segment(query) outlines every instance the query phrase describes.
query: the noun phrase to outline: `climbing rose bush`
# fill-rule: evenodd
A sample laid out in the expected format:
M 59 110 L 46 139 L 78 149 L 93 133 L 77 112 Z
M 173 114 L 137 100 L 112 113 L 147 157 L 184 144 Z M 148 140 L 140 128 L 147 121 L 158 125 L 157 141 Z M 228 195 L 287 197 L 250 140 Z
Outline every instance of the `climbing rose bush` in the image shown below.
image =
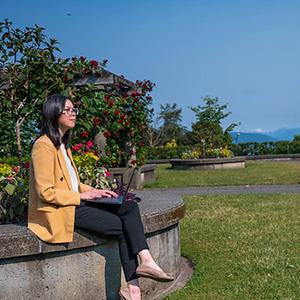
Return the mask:
M 145 81 L 137 81 L 136 85 L 137 89 L 126 93 L 122 95 L 114 95 L 101 91 L 89 96 L 84 96 L 78 100 L 78 104 L 80 112 L 76 126 L 73 135 L 73 140 L 78 144 L 87 142 L 94 139 L 97 133 L 101 132 L 106 139 L 106 147 L 105 149 L 106 155 L 99 157 L 100 163 L 105 167 L 121 167 L 129 165 L 142 165 L 145 159 L 144 148 L 145 133 L 154 110 L 150 106 L 152 102 L 152 98 L 149 93 L 155 85 L 147 80 Z M 135 156 L 136 159 L 130 158 Z M 76 148 L 72 149 L 76 152 Z

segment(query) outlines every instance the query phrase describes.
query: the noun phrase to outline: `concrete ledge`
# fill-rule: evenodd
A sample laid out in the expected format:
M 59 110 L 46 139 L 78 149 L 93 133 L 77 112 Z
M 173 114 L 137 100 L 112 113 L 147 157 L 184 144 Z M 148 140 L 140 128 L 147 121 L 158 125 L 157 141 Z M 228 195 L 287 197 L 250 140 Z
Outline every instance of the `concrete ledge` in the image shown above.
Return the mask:
M 234 158 L 243 158 L 246 160 L 297 160 L 295 161 L 300 160 L 300 154 L 265 154 L 267 155 L 263 155 L 243 156 L 237 156 Z M 149 164 L 163 164 L 170 163 L 171 159 L 154 159 L 152 160 L 147 160 L 146 163 Z
M 170 159 L 153 159 L 149 160 L 146 160 L 146 164 L 161 164 L 170 163 Z
M 143 188 L 145 183 L 150 183 L 155 181 L 155 173 L 156 165 L 154 164 L 148 164 L 140 167 L 138 169 L 135 173 L 133 179 L 131 183 L 131 188 L 135 189 L 139 189 Z M 126 184 L 130 181 L 129 180 L 132 170 L 131 168 L 110 168 L 109 171 L 113 174 L 114 178 L 115 178 L 121 181 L 125 184 Z
M 235 157 L 233 158 L 222 158 L 200 159 L 171 159 L 170 162 L 172 164 L 172 168 L 175 169 L 185 170 L 188 169 L 227 169 L 244 168 L 245 166 L 245 158 L 243 157 Z
M 118 291 L 121 285 L 125 284 L 123 275 L 121 271 L 117 241 L 115 239 L 98 236 L 82 231 L 76 232 L 72 243 L 60 244 L 49 244 L 41 241 L 23 226 L 15 225 L 0 225 L 0 300 L 23 299 L 59 299 L 63 300 L 70 299 L 74 300 L 97 299 L 118 299 Z M 153 257 L 166 271 L 178 276 L 182 273 L 182 263 L 180 255 L 179 222 L 184 215 L 184 204 L 181 197 L 165 193 L 161 194 L 151 191 L 139 191 L 137 195 L 143 199 L 139 204 L 148 244 Z M 159 283 L 149 279 L 141 279 L 141 284 L 144 299 L 159 299 L 160 295 L 164 290 L 167 294 L 179 285 L 174 283 Z
M 271 155 L 269 154 L 267 155 L 263 155 L 245 156 L 246 161 L 247 160 L 300 160 L 300 154 L 275 154 Z

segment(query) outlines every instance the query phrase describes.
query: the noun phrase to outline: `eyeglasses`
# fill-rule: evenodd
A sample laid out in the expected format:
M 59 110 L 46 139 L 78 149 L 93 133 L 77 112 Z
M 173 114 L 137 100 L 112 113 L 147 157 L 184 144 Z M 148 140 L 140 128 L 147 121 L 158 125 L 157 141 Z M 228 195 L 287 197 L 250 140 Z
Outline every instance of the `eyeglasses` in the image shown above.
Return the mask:
M 78 115 L 79 113 L 79 112 L 78 108 L 65 108 L 62 113 L 65 114 L 70 115 L 74 115 L 72 114 Z

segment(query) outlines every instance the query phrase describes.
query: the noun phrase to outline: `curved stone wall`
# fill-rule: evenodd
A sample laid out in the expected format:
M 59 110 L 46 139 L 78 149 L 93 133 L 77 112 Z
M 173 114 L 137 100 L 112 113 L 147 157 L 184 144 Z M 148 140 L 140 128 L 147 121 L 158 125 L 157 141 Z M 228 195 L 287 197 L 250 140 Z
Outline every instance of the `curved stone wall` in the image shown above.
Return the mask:
M 40 240 L 23 226 L 15 225 L 0 225 L 0 232 L 0 299 L 4 300 L 19 299 L 50 299 L 73 299 L 118 299 L 118 292 L 121 285 L 126 285 L 121 270 L 117 243 L 115 239 L 110 239 L 98 236 L 82 231 L 76 232 L 72 243 L 54 245 L 45 243 Z M 141 191 L 136 194 L 143 199 L 139 205 L 150 251 L 156 260 L 166 271 L 178 276 L 181 271 L 181 264 L 179 230 L 179 221 L 184 215 L 184 205 L 181 197 L 170 196 L 166 193 L 161 195 L 151 191 Z M 141 286 L 143 291 L 144 299 L 159 299 L 161 293 L 167 294 L 175 283 L 159 283 L 150 279 L 141 279 Z
M 190 169 L 231 169 L 244 168 L 245 166 L 245 158 L 243 157 L 236 157 L 234 158 L 224 158 L 202 159 L 171 159 L 170 162 L 172 164 L 172 168 L 175 169 L 183 170 Z

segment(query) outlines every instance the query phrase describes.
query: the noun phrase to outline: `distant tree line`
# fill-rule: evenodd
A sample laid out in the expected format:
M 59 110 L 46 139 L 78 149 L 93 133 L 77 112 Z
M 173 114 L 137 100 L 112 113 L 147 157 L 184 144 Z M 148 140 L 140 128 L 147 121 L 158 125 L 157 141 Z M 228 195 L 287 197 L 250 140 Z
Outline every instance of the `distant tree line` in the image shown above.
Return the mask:
M 260 142 L 262 143 L 254 142 L 243 143 L 235 144 L 231 144 L 231 148 L 234 154 L 234 155 L 245 156 L 257 155 L 278 154 L 293 154 L 300 153 L 300 135 L 295 135 L 293 140 L 291 141 L 266 142 Z
M 188 145 L 200 148 L 204 156 L 209 149 L 227 147 L 232 144 L 232 139 L 229 133 L 240 123 L 232 123 L 227 128 L 223 129 L 221 125 L 222 121 L 232 113 L 230 112 L 226 112 L 227 104 L 221 105 L 220 106 L 218 98 L 212 98 L 207 96 L 203 98 L 204 104 L 193 107 L 190 108 L 195 114 L 196 120 L 192 125 L 192 130 L 189 131 L 186 127 L 182 125 L 182 110 L 176 103 L 161 105 L 158 117 L 149 127 L 148 137 L 147 142 L 149 147 L 162 146 L 175 139 L 177 145 Z M 158 124 L 162 124 L 159 127 Z
M 232 113 L 227 111 L 227 104 L 221 105 L 218 98 L 204 97 L 203 100 L 204 104 L 190 108 L 196 114 L 196 121 L 192 123 L 191 130 L 182 125 L 182 109 L 176 103 L 161 105 L 157 119 L 149 125 L 146 143 L 148 147 L 146 156 L 149 160 L 159 158 L 163 159 L 172 158 L 192 158 L 214 156 L 228 157 L 232 155 L 237 156 L 245 156 L 275 154 L 291 154 L 300 153 L 300 135 L 296 135 L 293 141 L 263 142 L 253 142 L 234 144 L 230 132 L 241 123 L 232 123 L 225 129 L 221 126 L 221 122 Z M 220 151 L 225 153 L 218 154 Z M 230 153 L 226 153 L 227 149 Z

